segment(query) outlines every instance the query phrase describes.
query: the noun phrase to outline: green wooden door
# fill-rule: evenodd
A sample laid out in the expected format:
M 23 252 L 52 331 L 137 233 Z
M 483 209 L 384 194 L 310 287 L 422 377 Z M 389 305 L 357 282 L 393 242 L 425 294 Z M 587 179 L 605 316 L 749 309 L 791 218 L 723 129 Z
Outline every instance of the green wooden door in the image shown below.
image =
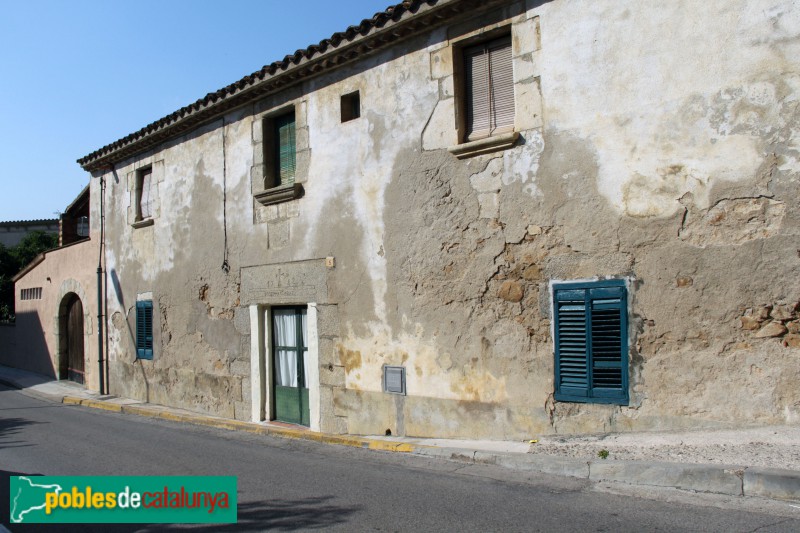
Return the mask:
M 309 397 L 307 377 L 307 307 L 302 307 L 281 307 L 273 308 L 272 317 L 273 384 L 275 412 L 275 420 L 309 426 Z

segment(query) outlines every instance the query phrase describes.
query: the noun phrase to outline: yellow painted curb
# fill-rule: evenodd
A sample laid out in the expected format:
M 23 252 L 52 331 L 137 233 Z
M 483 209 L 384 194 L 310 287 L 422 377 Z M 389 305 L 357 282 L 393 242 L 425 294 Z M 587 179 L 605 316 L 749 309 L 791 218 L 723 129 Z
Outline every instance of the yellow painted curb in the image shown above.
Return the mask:
M 409 453 L 414 451 L 414 445 L 407 443 L 403 443 L 390 441 L 372 440 L 368 440 L 368 448 L 374 450 L 378 450 L 396 452 Z
M 318 434 L 315 435 L 303 430 L 286 428 L 281 428 L 269 427 L 269 434 L 286 438 L 306 440 L 319 440 Z
M 349 446 L 354 447 L 365 447 L 366 442 L 361 439 L 346 436 L 336 435 L 321 434 L 321 442 L 329 444 L 333 444 Z
M 151 417 L 155 418 L 159 416 L 160 411 L 149 408 L 133 405 L 125 405 L 122 409 L 122 413 L 140 416 Z
M 122 408 L 120 404 L 111 403 L 88 399 L 81 401 L 81 405 L 93 408 L 116 412 L 121 412 Z
M 63 404 L 76 405 L 139 416 L 161 419 L 234 431 L 244 431 L 257 434 L 270 435 L 279 437 L 312 441 L 330 444 L 393 452 L 409 453 L 414 451 L 417 446 L 412 444 L 369 439 L 344 435 L 336 435 L 314 432 L 307 430 L 268 426 L 255 423 L 179 413 L 137 405 L 125 405 L 96 400 L 65 396 L 62 400 Z

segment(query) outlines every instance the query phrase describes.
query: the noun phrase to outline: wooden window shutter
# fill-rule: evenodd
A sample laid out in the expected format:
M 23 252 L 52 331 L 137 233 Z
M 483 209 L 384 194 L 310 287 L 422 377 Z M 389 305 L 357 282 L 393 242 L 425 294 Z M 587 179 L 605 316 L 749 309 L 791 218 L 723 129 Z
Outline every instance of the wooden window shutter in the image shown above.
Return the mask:
M 628 404 L 628 384 L 627 297 L 625 285 L 620 279 L 580 284 L 554 284 L 556 400 L 565 401 Z
M 464 53 L 466 64 L 466 105 L 467 139 L 471 140 L 488 136 L 490 132 L 489 109 L 489 70 L 488 57 L 483 46 L 467 49 Z
M 136 312 L 136 337 L 137 357 L 141 359 L 153 359 L 153 328 L 152 305 L 152 301 L 137 301 Z
M 295 116 L 293 112 L 286 115 L 275 118 L 275 139 L 277 144 L 275 152 L 276 154 L 276 175 L 278 176 L 277 185 L 286 185 L 294 183 L 295 179 L 296 165 L 296 139 Z
M 589 289 L 589 300 L 591 304 L 591 357 L 592 397 L 627 398 L 627 368 L 622 367 L 627 358 L 623 355 L 627 350 L 627 306 L 624 287 L 601 287 Z
M 492 134 L 502 129 L 513 130 L 515 109 L 514 102 L 513 70 L 512 66 L 511 45 L 510 38 L 502 40 L 495 45 L 489 48 L 490 77 L 492 90 L 491 112 L 492 126 Z
M 584 290 L 556 290 L 555 297 L 556 329 L 556 392 L 560 395 L 573 398 L 588 398 L 589 382 L 590 378 L 588 370 L 587 322 Z
M 511 56 L 511 37 L 504 37 L 480 45 L 464 49 L 466 92 L 466 132 L 467 140 L 474 140 L 486 137 L 494 133 L 513 130 L 514 118 L 514 99 L 513 72 Z

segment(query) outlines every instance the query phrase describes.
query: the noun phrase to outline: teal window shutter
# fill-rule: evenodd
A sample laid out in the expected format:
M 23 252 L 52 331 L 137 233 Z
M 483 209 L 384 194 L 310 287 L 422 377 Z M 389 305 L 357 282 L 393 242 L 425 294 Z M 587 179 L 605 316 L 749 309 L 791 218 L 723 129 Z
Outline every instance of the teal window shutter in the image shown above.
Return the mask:
M 628 387 L 627 291 L 623 280 L 607 280 L 598 282 L 554 284 L 555 336 L 555 399 L 560 401 L 629 404 Z
M 136 341 L 137 357 L 141 359 L 153 359 L 153 324 L 152 301 L 137 301 L 136 312 Z
M 276 167 L 275 171 L 278 178 L 276 185 L 287 185 L 295 183 L 296 161 L 296 138 L 295 113 L 291 113 L 277 117 L 274 122 L 275 127 L 276 155 Z

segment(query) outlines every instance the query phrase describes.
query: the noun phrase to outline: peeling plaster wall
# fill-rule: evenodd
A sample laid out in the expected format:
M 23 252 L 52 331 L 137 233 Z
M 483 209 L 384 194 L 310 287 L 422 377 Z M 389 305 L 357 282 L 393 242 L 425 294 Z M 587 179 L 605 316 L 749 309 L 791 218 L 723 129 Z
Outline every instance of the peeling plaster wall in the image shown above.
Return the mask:
M 800 14 L 791 1 L 609 2 L 510 2 L 505 9 L 450 24 L 271 97 L 128 162 L 108 174 L 111 392 L 244 420 L 251 418 L 250 312 L 247 306 L 317 302 L 321 429 L 325 431 L 503 439 L 539 434 L 800 422 L 800 356 L 796 309 L 800 301 L 797 112 L 800 89 Z M 630 278 L 630 407 L 554 402 L 549 281 L 597 277 Z M 513 148 L 458 160 L 447 149 L 457 144 L 458 88 L 453 63 L 453 49 L 488 30 L 511 28 L 518 141 Z M 262 187 L 262 120 L 291 106 L 296 110 L 298 130 L 298 175 L 305 197 L 265 208 L 252 199 Z M 303 281 L 294 280 L 276 297 L 272 286 L 242 288 L 242 270 L 278 264 L 289 271 L 334 256 L 335 268 L 304 267 L 315 290 L 312 300 Z M 133 330 L 137 295 L 152 293 L 156 315 L 155 360 L 135 361 Z M 133 229 L 134 170 L 151 164 L 157 188 L 154 225 Z M 381 378 L 383 364 L 406 366 L 407 396 L 383 394 Z M 361 118 L 341 124 L 339 98 L 360 90 Z

